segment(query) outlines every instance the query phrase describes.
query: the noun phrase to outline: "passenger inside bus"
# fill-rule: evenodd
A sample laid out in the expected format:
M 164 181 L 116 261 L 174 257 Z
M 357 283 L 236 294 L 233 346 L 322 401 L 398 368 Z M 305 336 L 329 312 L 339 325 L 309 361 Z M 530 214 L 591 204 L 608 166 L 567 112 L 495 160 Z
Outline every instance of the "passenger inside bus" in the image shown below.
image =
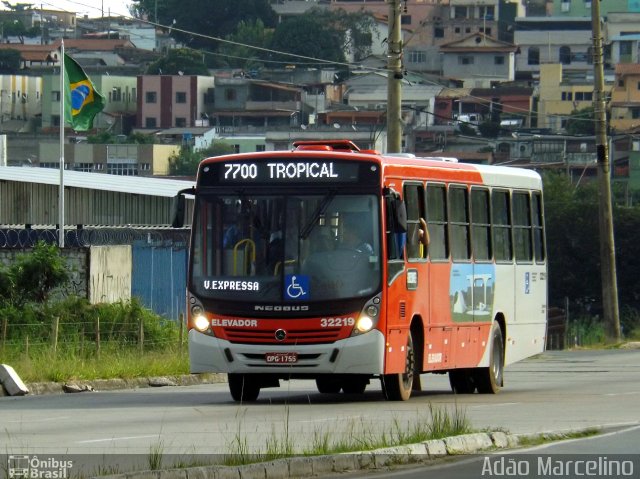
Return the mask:
M 340 215 L 341 223 L 341 235 L 340 248 L 354 251 L 368 255 L 373 255 L 375 251 L 371 242 L 371 237 L 372 227 L 366 212 L 358 213 L 351 212 Z

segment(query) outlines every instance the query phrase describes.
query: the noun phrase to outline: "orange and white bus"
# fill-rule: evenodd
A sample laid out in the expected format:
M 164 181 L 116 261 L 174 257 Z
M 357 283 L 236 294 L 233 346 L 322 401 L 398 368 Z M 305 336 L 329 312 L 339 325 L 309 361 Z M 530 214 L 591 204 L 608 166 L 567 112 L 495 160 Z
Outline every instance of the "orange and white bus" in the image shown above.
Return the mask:
M 407 400 L 420 385 L 420 373 L 448 373 L 452 389 L 458 393 L 497 393 L 502 386 L 505 365 L 544 351 L 547 307 L 547 279 L 541 179 L 537 173 L 524 169 L 459 163 L 449 158 L 422 158 L 360 150 L 351 141 L 296 142 L 292 150 L 229 155 L 204 159 L 198 169 L 194 205 L 187 290 L 190 366 L 192 373 L 227 372 L 231 396 L 238 401 L 255 401 L 263 388 L 280 386 L 280 381 L 296 378 L 315 379 L 319 393 L 362 393 L 373 378 L 380 378 L 386 399 Z M 184 220 L 178 212 L 176 224 Z

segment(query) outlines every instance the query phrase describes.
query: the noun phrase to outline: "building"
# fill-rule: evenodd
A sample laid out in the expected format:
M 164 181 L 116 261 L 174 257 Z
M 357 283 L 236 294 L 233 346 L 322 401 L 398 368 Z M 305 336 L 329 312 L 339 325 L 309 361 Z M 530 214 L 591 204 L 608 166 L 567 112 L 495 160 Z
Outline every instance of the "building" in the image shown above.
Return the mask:
M 178 191 L 194 186 L 194 182 L 168 179 L 119 177 L 72 171 L 67 171 L 65 175 L 65 225 L 74 227 L 96 225 L 123 226 L 167 226 L 171 225 L 172 201 Z M 59 222 L 58 203 L 60 176 L 57 170 L 38 168 L 0 167 L 0 217 L 3 225 L 54 225 Z
M 214 126 L 221 127 L 221 133 L 248 133 L 263 132 L 267 129 L 279 127 L 284 129 L 308 123 L 308 117 L 311 107 L 305 107 L 303 101 L 304 91 L 302 87 L 289 84 L 244 78 L 223 78 L 217 77 L 215 83 L 215 107 L 211 112 L 210 120 Z
M 565 70 L 588 71 L 593 71 L 592 34 L 591 18 L 585 17 L 521 17 L 516 19 L 515 26 L 514 43 L 519 47 L 519 53 L 516 57 L 516 63 L 515 67 L 518 79 L 537 79 L 539 75 L 540 65 L 554 63 L 561 63 Z
M 101 93 L 105 99 L 105 108 L 94 118 L 94 128 L 108 130 L 115 134 L 128 134 L 131 130 L 137 107 L 137 82 L 135 77 L 114 75 L 98 74 L 88 71 L 87 72 L 97 91 Z M 44 132 L 51 132 L 60 127 L 60 78 L 59 67 L 42 77 L 43 85 L 43 91 L 41 107 L 42 120 L 41 127 Z
M 588 179 L 593 179 L 597 176 L 596 147 L 594 135 L 581 137 L 571 136 L 522 133 L 513 133 L 515 134 L 500 137 L 495 140 L 495 163 L 507 165 L 539 169 L 560 169 L 566 172 L 573 184 Z
M 464 87 L 481 87 L 488 88 L 497 83 L 515 80 L 515 54 L 518 48 L 516 45 L 495 39 L 483 33 L 473 33 L 460 40 L 440 45 L 440 51 L 442 55 L 442 75 L 464 81 Z
M 629 63 L 627 64 L 617 64 L 615 70 L 615 82 L 611 92 L 610 110 L 611 114 L 610 125 L 613 130 L 617 132 L 630 131 L 636 132 L 640 126 L 640 64 L 636 63 Z
M 142 75 L 137 77 L 137 110 L 136 127 L 141 129 L 156 130 L 176 127 L 181 128 L 187 127 L 202 126 L 208 121 L 208 117 L 213 109 L 215 84 L 214 77 L 187 75 Z
M 640 12 L 636 13 L 628 12 L 630 13 L 611 13 L 607 16 L 607 20 L 604 25 L 606 31 L 605 38 L 607 38 L 609 43 L 609 58 L 605 60 L 611 65 L 615 65 L 619 63 L 640 63 Z
M 499 85 L 493 88 L 476 88 L 446 89 L 442 90 L 436 99 L 435 112 L 436 123 L 440 125 L 452 124 L 456 120 L 475 118 L 474 125 L 487 121 L 526 128 L 531 126 L 531 113 L 533 102 L 533 88 L 516 86 L 503 86 Z
M 538 94 L 538 113 L 537 128 L 548 128 L 555 132 L 563 129 L 572 112 L 593 106 L 594 83 L 592 74 L 585 72 L 566 72 L 563 64 L 554 64 L 540 65 L 540 78 Z
M 555 17 L 591 17 L 591 0 L 551 0 L 550 14 Z M 605 1 L 600 1 L 600 11 L 601 15 L 606 16 L 614 12 L 640 12 L 640 2 L 633 0 L 607 0 Z
M 43 97 L 43 82 L 42 77 L 21 75 L 10 75 L 4 74 L 0 76 L 0 132 L 17 132 L 34 131 L 39 119 L 41 112 Z

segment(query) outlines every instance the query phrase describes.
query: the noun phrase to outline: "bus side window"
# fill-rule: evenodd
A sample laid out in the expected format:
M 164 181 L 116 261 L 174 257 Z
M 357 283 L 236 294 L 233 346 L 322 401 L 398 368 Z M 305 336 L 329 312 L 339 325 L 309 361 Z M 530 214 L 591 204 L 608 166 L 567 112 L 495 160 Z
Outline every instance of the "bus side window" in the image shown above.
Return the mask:
M 541 263 L 546 260 L 546 255 L 544 239 L 544 225 L 542 207 L 542 195 L 538 192 L 534 192 L 532 198 L 532 214 L 533 224 L 534 246 L 536 262 Z
M 447 211 L 446 190 L 444 185 L 438 184 L 427 184 L 427 227 L 430 239 L 429 249 L 429 253 L 431 260 L 445 260 L 449 257 L 448 242 L 447 219 Z
M 492 219 L 493 241 L 495 260 L 499 262 L 505 262 L 512 261 L 511 223 L 510 218 L 510 205 L 509 192 L 504 190 L 494 190 L 492 192 Z
M 424 190 L 421 184 L 408 184 L 404 186 L 404 197 L 407 213 L 407 237 L 406 244 L 407 256 L 409 261 L 413 260 L 426 258 L 427 252 L 420 240 L 421 230 L 420 218 L 424 218 Z
M 404 245 L 406 241 L 406 230 L 403 224 L 404 219 L 397 216 L 402 216 L 405 212 L 399 210 L 404 210 L 404 204 L 398 197 L 392 196 L 386 196 L 385 200 L 386 218 L 387 259 L 391 261 L 404 259 Z
M 466 260 L 470 259 L 470 237 L 469 232 L 470 226 L 469 221 L 468 192 L 466 187 L 453 186 L 449 188 L 449 206 L 450 216 L 449 227 L 450 225 L 451 254 L 453 260 Z
M 485 188 L 479 188 L 473 187 L 471 190 L 471 208 L 472 230 L 472 250 L 476 261 L 487 261 L 492 259 L 491 235 L 490 222 L 490 213 L 489 190 Z
M 515 250 L 516 262 L 529 262 L 533 260 L 532 234 L 530 200 L 528 192 L 514 192 L 512 197 L 513 205 L 513 231 Z

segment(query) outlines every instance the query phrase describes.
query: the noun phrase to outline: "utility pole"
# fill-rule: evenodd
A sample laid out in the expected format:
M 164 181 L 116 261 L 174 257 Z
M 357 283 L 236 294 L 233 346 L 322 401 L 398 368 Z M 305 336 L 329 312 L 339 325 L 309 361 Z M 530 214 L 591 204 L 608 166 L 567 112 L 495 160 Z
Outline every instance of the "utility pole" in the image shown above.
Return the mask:
M 388 33 L 387 43 L 388 45 L 388 58 L 387 71 L 388 85 L 387 108 L 387 153 L 397 153 L 402 151 L 402 131 L 401 108 L 402 95 L 401 90 L 401 82 L 403 77 L 402 66 L 402 48 L 401 15 L 401 0 L 388 0 L 389 4 Z
M 591 4 L 594 60 L 594 99 L 595 133 L 598 173 L 600 255 L 603 310 L 606 334 L 609 340 L 619 341 L 621 337 L 620 328 L 615 258 L 610 175 L 610 165 L 606 126 L 606 95 L 604 87 L 603 42 L 601 30 L 600 5 L 600 0 L 593 0 Z

